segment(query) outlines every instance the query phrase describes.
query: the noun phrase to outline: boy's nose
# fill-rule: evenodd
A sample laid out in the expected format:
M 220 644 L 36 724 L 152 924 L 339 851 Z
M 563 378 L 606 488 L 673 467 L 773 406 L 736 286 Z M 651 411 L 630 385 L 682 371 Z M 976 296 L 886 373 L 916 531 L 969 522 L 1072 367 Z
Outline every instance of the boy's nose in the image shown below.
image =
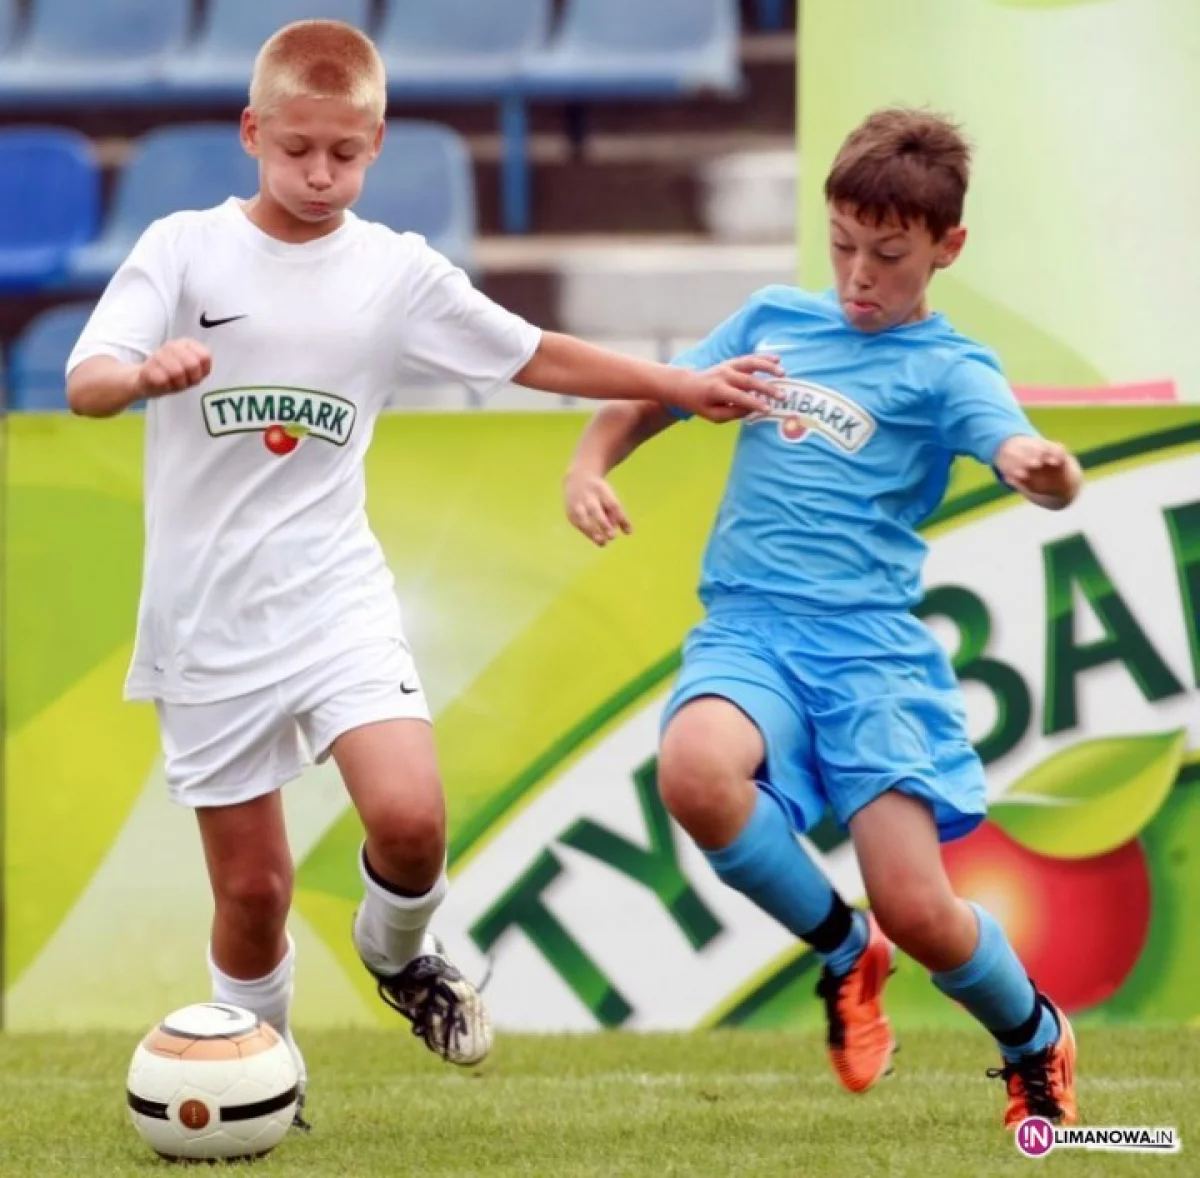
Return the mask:
M 873 286 L 874 280 L 873 270 L 867 262 L 857 261 L 852 269 L 851 280 L 854 287 L 862 290 L 866 290 Z

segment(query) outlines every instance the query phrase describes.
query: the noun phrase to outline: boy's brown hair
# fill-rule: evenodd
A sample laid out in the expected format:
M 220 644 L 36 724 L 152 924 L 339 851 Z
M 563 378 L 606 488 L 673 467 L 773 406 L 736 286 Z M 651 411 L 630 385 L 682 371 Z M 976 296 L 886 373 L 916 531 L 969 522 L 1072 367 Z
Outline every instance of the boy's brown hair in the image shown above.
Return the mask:
M 869 116 L 843 143 L 825 183 L 826 201 L 853 209 L 857 218 L 879 226 L 893 214 L 906 226 L 922 221 L 935 241 L 940 240 L 947 230 L 960 224 L 969 177 L 970 147 L 957 124 L 947 118 L 929 111 L 898 107 L 879 110 Z

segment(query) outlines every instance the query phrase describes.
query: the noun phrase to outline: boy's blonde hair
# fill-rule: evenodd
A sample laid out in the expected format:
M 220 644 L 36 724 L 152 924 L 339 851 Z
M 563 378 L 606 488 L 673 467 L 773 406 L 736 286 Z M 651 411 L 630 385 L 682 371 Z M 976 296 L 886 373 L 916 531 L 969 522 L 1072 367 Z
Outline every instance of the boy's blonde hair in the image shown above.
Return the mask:
M 284 26 L 264 43 L 256 58 L 249 93 L 250 106 L 260 117 L 269 114 L 284 101 L 299 97 L 325 97 L 342 99 L 382 121 L 386 107 L 386 75 L 382 59 L 370 38 L 349 24 L 331 20 L 303 20 Z

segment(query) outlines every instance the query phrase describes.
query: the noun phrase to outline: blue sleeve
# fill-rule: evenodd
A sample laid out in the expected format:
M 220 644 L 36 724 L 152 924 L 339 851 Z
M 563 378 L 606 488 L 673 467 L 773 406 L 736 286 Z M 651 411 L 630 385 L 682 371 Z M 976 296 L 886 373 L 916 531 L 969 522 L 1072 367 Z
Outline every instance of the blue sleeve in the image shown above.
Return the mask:
M 748 329 L 754 305 L 753 299 L 717 326 L 703 340 L 676 356 L 671 362 L 673 366 L 695 370 L 704 370 L 746 353 Z M 692 414 L 673 406 L 668 406 L 668 413 L 680 420 L 689 420 Z
M 748 350 L 748 330 L 756 303 L 751 300 L 717 326 L 702 341 L 678 355 L 672 361 L 672 365 L 695 370 L 703 370 L 745 354 Z
M 1015 397 L 1007 381 L 999 371 L 977 358 L 965 357 L 952 365 L 942 384 L 939 410 L 938 431 L 941 442 L 951 453 L 969 455 L 986 465 L 991 465 L 996 452 L 1003 443 L 1013 436 L 1039 436 Z

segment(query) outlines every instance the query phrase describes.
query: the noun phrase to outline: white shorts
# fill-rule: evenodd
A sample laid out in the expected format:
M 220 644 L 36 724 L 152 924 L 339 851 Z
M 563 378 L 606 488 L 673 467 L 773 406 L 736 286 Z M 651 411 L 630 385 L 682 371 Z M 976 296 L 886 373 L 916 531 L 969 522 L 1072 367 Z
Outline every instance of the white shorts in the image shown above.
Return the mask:
M 389 638 L 355 647 L 293 675 L 274 686 L 227 700 L 193 705 L 156 702 L 166 765 L 166 779 L 171 799 L 188 807 L 226 806 L 248 801 L 273 791 L 298 776 L 310 762 L 325 760 L 334 741 L 346 732 L 364 725 L 391 719 L 430 720 L 428 705 L 408 644 Z

